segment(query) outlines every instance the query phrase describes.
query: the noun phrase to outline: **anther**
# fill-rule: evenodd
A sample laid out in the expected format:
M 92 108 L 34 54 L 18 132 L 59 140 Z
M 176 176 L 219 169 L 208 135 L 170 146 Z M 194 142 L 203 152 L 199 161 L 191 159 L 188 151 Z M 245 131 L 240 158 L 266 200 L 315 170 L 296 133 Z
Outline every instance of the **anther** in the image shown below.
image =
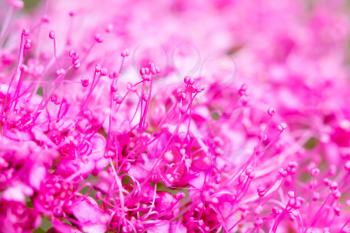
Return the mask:
M 112 24 L 108 24 L 105 30 L 107 32 L 105 33 L 109 33 L 112 32 L 113 28 L 114 28 Z
M 42 17 L 41 20 L 42 23 L 49 23 L 50 22 L 50 18 L 46 15 Z
M 77 14 L 73 11 L 71 11 L 68 13 L 70 17 L 73 17 Z
M 129 56 L 129 51 L 126 49 L 122 51 L 121 54 L 122 57 L 126 57 Z
M 103 41 L 103 39 L 101 35 L 100 34 L 96 34 L 94 38 L 97 43 L 102 43 Z
M 271 116 L 272 117 L 275 113 L 276 112 L 274 108 L 270 107 L 271 108 L 268 108 L 267 112 L 269 116 Z
M 49 38 L 51 39 L 55 39 L 55 33 L 52 31 L 50 31 L 49 34 Z
M 23 29 L 22 31 L 22 35 L 25 36 L 29 36 L 29 30 L 27 29 Z
M 89 84 L 89 80 L 87 79 L 83 79 L 82 78 L 81 83 L 83 87 L 87 87 Z

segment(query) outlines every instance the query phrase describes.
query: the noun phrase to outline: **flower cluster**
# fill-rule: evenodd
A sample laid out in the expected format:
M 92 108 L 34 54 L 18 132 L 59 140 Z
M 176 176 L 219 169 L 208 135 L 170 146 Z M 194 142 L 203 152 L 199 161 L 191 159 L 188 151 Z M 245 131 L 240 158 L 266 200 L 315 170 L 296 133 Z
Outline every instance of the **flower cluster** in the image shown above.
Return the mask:
M 149 1 L 132 0 L 38 1 L 6 0 L 0 4 L 0 174 L 0 233 L 50 232 L 126 233 L 139 232 L 202 233 L 221 232 L 297 232 L 301 233 L 350 232 L 350 90 L 347 50 L 350 33 L 347 1 L 343 0 L 266 0 L 246 1 L 224 0 L 203 1 L 199 0 Z

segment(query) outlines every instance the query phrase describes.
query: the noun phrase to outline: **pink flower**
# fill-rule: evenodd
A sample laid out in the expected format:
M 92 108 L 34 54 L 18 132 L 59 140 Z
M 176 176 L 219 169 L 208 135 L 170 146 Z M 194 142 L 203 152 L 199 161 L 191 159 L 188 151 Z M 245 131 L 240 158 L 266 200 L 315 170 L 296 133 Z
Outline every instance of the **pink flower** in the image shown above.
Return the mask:
M 319 1 L 285 0 L 232 1 L 228 0 L 200 1 L 111 1 L 39 1 L 36 7 L 30 1 L 8 0 L 0 3 L 0 211 L 0 232 L 139 232 L 271 232 L 350 232 L 349 204 L 350 140 L 349 84 L 348 64 L 349 18 L 346 0 Z

